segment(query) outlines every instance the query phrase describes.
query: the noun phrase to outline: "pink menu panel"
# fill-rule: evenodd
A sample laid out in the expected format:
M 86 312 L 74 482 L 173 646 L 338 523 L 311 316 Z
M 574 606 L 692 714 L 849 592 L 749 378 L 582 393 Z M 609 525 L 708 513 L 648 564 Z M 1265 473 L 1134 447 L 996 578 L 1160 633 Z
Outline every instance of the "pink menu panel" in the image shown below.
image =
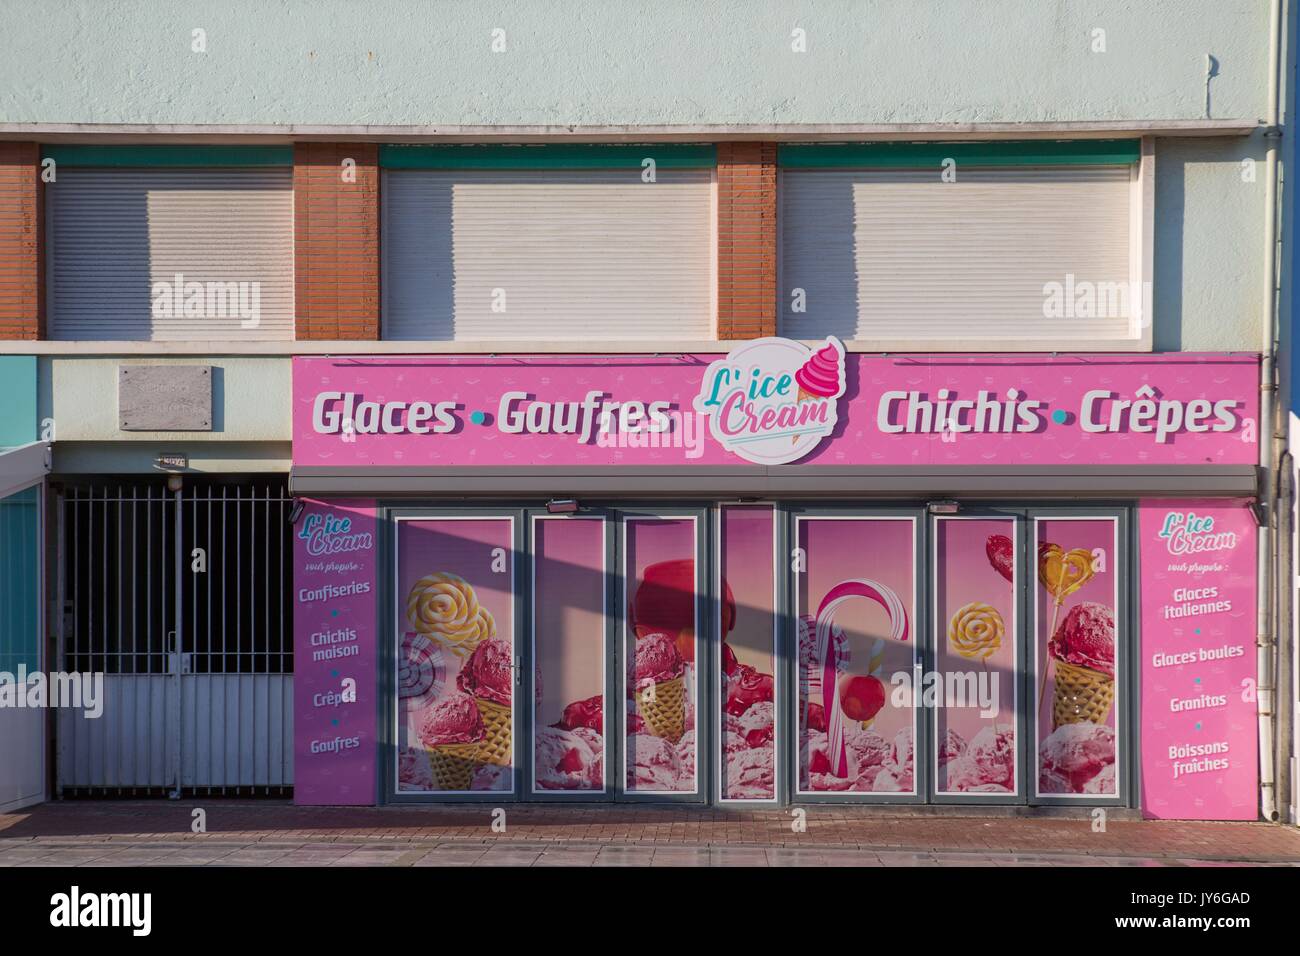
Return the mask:
M 797 362 L 768 370 L 751 363 L 784 361 L 778 348 L 726 367 L 723 355 L 585 355 L 298 357 L 294 359 L 293 454 L 297 466 L 486 467 L 742 465 L 747 426 L 760 445 L 770 423 L 798 419 L 799 407 L 813 398 L 792 384 Z M 799 463 L 821 465 L 1143 465 L 1252 464 L 1256 459 L 1258 357 L 1222 354 L 1114 355 L 881 355 L 855 353 L 844 356 L 844 394 L 823 400 L 837 403 L 831 434 L 796 445 Z M 774 392 L 724 404 L 736 433 L 728 449 L 715 438 L 698 400 L 719 397 L 719 376 L 725 373 L 733 391 L 752 383 L 776 383 Z
M 309 805 L 371 805 L 376 802 L 377 580 L 376 512 L 372 501 L 337 502 L 303 499 L 305 508 L 294 528 L 294 660 L 294 802 Z
M 1142 807 L 1149 818 L 1251 820 L 1257 819 L 1258 782 L 1255 677 L 1256 526 L 1245 503 L 1186 500 L 1146 500 L 1140 506 L 1142 635 L 1141 644 Z

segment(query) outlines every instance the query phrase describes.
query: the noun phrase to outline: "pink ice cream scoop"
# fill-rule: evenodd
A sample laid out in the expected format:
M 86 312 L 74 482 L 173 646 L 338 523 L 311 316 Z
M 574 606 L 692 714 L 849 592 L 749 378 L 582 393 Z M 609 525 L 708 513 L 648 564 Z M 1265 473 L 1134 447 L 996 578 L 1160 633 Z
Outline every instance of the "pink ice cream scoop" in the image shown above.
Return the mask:
M 584 738 L 573 732 L 556 728 L 542 728 L 537 731 L 535 738 L 535 769 L 538 786 L 543 789 L 556 790 L 590 789 L 591 765 L 598 759 L 598 755 Z
M 967 741 L 962 735 L 952 728 L 947 728 L 942 746 L 937 755 L 937 764 L 942 767 L 948 761 L 957 759 L 965 753 L 967 748 Z
M 653 683 L 662 683 L 681 676 L 684 671 L 684 662 L 672 638 L 663 633 L 653 633 L 640 638 L 636 641 L 635 662 L 635 680 L 638 685 L 646 681 Z
M 419 738 L 427 748 L 445 744 L 471 743 L 481 740 L 485 734 L 482 718 L 473 697 L 464 693 L 454 693 L 439 700 L 427 710 L 417 729 Z
M 1111 727 L 1086 721 L 1063 725 L 1042 741 L 1039 750 L 1042 766 L 1063 774 L 1088 778 L 1096 774 L 1105 766 L 1115 762 L 1115 733 Z
M 503 640 L 494 638 L 483 641 L 477 646 L 466 661 L 457 677 L 458 688 L 477 697 L 506 706 L 510 705 L 513 674 L 513 656 L 510 644 Z
M 1007 785 L 1014 783 L 1015 759 L 1014 730 L 1008 726 L 982 728 L 970 741 L 964 755 L 975 767 L 981 778 L 980 783 Z
M 840 352 L 832 343 L 829 342 L 813 354 L 795 374 L 795 380 L 801 392 L 813 397 L 832 398 L 841 391 L 842 374 Z
M 1093 602 L 1083 602 L 1070 609 L 1049 645 L 1050 654 L 1057 660 L 1083 667 L 1114 676 L 1115 660 L 1114 616 L 1111 607 Z
M 729 799 L 770 799 L 775 796 L 774 775 L 774 755 L 772 749 L 747 749 L 728 755 L 724 781 L 725 796 Z
M 738 728 L 737 733 L 745 740 L 748 747 L 760 747 L 770 744 L 774 735 L 774 704 L 769 700 L 755 703 L 746 709 L 743 714 L 735 718 Z
M 632 789 L 672 791 L 684 788 L 681 781 L 681 764 L 677 751 L 672 744 L 661 738 L 640 734 L 633 734 L 628 737 L 626 748 L 628 787 Z

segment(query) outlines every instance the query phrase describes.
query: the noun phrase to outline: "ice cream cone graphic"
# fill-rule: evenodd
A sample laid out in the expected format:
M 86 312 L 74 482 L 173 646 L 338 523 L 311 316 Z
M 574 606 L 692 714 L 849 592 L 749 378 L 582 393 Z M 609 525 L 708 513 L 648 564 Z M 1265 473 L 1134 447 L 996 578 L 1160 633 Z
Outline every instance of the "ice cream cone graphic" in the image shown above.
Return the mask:
M 1053 612 L 1048 631 L 1049 638 L 1057 633 L 1057 622 L 1066 597 L 1075 592 L 1090 580 L 1094 574 L 1092 553 L 1086 549 L 1078 548 L 1066 552 L 1059 545 L 1043 542 L 1039 547 L 1038 575 L 1040 582 L 1053 597 Z M 1038 704 L 1040 711 L 1045 695 L 1048 669 L 1045 665 L 1041 670 Z
M 1108 720 L 1114 699 L 1114 667 L 1115 657 L 1114 614 L 1108 606 L 1092 602 L 1085 602 L 1071 608 L 1049 644 L 1049 652 L 1055 664 L 1055 677 L 1052 713 L 1054 730 L 1062 725 L 1084 722 L 1103 724 Z
M 645 722 L 648 734 L 676 743 L 685 731 L 685 704 L 686 698 L 685 663 L 673 639 L 665 633 L 651 633 L 637 639 L 631 677 L 637 712 Z
M 1101 672 L 1059 661 L 1056 662 L 1053 708 L 1053 730 L 1063 725 L 1087 721 L 1101 725 L 1107 721 L 1113 702 L 1113 678 Z
M 437 790 L 444 791 L 468 790 L 474 772 L 479 764 L 479 750 L 484 737 L 484 726 L 473 696 L 453 691 L 449 696 L 442 698 L 424 713 L 418 725 L 418 735 L 427 750 L 432 776 Z
M 476 702 L 484 724 L 485 736 L 479 747 L 477 758 L 480 762 L 495 764 L 501 766 L 509 766 L 512 761 L 512 724 L 511 707 L 480 698 Z
M 796 403 L 801 406 L 803 402 L 832 400 L 842 393 L 844 386 L 843 349 L 834 339 L 827 339 L 824 345 L 811 356 L 795 374 L 795 380 L 798 387 Z M 797 434 L 791 437 L 791 444 L 796 444 L 803 435 Z
M 434 781 L 439 791 L 462 791 L 469 790 L 473 774 L 479 765 L 478 757 L 479 743 L 453 744 L 436 746 L 429 751 L 429 759 Z
M 637 694 L 637 709 L 652 736 L 663 738 L 675 743 L 683 736 L 685 723 L 685 691 L 684 678 L 679 676 L 670 680 L 653 684 Z
M 513 649 L 507 641 L 497 638 L 491 638 L 478 644 L 468 658 L 457 677 L 457 685 L 460 690 L 473 696 L 483 728 L 477 758 L 480 763 L 510 766 L 513 760 L 511 694 L 514 677 Z

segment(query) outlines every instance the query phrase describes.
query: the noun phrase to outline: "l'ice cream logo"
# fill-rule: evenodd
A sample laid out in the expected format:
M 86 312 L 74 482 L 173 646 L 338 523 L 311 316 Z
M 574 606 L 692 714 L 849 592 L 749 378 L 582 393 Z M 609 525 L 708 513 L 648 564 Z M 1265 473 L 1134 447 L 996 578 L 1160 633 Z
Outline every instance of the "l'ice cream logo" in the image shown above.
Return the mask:
M 1195 513 L 1167 512 L 1159 536 L 1164 541 L 1170 554 L 1182 555 L 1225 550 L 1230 550 L 1236 547 L 1238 535 L 1233 531 L 1215 532 L 1215 519 L 1211 517 L 1199 517 Z
M 830 336 L 816 351 L 784 338 L 765 338 L 746 343 L 709 366 L 694 404 L 696 411 L 709 418 L 711 434 L 724 448 L 746 461 L 758 464 L 785 464 L 809 455 L 836 426 L 838 401 L 845 391 L 845 353 L 841 342 Z
M 313 556 L 367 550 L 373 547 L 373 537 L 369 532 L 356 533 L 352 532 L 352 523 L 350 518 L 337 516 L 329 512 L 311 514 L 306 517 L 303 527 L 298 533 L 298 537 L 306 543 L 307 553 Z

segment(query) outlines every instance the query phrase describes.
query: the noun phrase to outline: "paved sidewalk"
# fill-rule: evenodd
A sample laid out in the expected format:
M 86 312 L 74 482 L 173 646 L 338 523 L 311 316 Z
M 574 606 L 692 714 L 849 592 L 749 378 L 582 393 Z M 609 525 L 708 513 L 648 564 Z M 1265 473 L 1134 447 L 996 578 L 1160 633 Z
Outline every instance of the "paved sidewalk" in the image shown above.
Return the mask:
M 55 802 L 0 816 L 0 867 L 63 865 L 109 866 L 174 865 L 487 866 L 606 865 L 695 866 L 1088 865 L 1093 866 L 1300 865 L 1300 829 L 1257 823 L 1209 823 L 1109 820 L 1104 832 L 1094 832 L 1091 818 L 897 813 L 877 808 L 807 807 L 806 830 L 795 832 L 790 810 L 746 811 L 637 806 L 564 807 L 505 806 L 505 832 L 492 831 L 492 806 L 304 808 L 281 801 L 210 801 Z M 190 832 L 195 808 L 205 810 L 207 833 Z

